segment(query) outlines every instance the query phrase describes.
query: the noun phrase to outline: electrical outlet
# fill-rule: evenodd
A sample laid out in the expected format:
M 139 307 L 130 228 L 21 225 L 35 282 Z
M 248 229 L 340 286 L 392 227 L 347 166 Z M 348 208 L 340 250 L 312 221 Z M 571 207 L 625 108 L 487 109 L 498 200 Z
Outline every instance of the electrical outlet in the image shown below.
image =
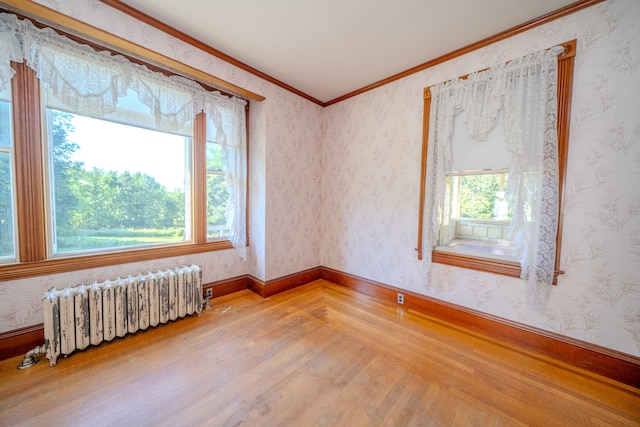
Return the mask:
M 400 293 L 397 293 L 397 303 L 400 304 L 404 304 L 404 294 Z
M 205 290 L 205 298 L 211 298 L 212 296 L 212 288 L 209 288 Z

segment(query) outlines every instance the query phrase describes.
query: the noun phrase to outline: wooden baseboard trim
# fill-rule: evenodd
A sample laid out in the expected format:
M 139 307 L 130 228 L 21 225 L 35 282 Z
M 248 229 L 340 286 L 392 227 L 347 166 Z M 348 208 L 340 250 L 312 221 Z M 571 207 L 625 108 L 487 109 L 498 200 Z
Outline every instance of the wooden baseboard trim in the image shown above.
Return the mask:
M 408 291 L 385 284 L 325 267 L 318 267 L 265 282 L 250 275 L 236 277 L 204 285 L 203 289 L 212 288 L 214 298 L 243 290 L 248 289 L 265 298 L 319 279 L 324 279 L 387 302 L 395 303 L 397 292 L 403 293 L 405 299 L 404 308 L 416 311 L 483 335 L 509 345 L 514 345 L 526 350 L 557 361 L 640 389 L 640 358 L 529 326 Z M 0 334 L 0 360 L 21 355 L 44 342 L 43 324 L 39 324 L 6 332 Z
M 44 333 L 43 324 L 38 324 L 2 333 L 0 333 L 0 360 L 2 360 L 24 354 L 37 346 L 41 346 L 44 342 Z
M 322 266 L 322 278 L 332 282 L 385 301 L 395 303 L 398 291 L 404 294 L 404 308 L 413 310 L 484 335 L 509 345 L 513 345 L 554 360 L 640 389 L 640 358 L 629 355 L 589 343 L 563 336 L 477 311 L 367 279 Z
M 265 298 L 266 298 L 302 285 L 322 278 L 322 267 L 316 267 L 307 270 L 267 281 L 262 281 L 252 276 L 248 276 L 248 289 Z
M 203 285 L 203 292 L 208 289 L 212 289 L 212 298 L 215 298 L 226 295 L 243 290 L 248 289 L 248 282 L 247 277 L 248 276 L 245 275 L 223 280 Z
M 247 277 L 247 289 L 248 289 L 260 296 L 264 298 L 265 298 L 265 286 L 266 286 L 265 282 L 253 276 L 249 275 Z

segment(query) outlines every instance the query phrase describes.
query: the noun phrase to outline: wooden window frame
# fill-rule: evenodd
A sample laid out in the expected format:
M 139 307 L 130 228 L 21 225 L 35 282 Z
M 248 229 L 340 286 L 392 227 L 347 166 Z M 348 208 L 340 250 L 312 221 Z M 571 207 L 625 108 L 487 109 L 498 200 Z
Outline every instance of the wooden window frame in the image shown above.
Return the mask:
M 559 208 L 556 244 L 554 285 L 557 281 L 557 276 L 563 272 L 560 268 L 560 261 L 563 219 L 562 210 L 565 189 L 566 171 L 569 137 L 571 103 L 574 69 L 574 60 L 576 52 L 576 39 L 562 44 L 565 50 L 558 58 L 558 104 L 557 115 L 559 186 Z M 441 251 L 433 247 L 431 251 L 431 262 L 516 277 L 521 277 L 521 266 L 516 262 L 478 256 L 472 256 Z M 424 104 L 423 127 L 418 227 L 418 240 L 416 249 L 419 261 L 423 259 L 423 244 L 422 237 L 423 233 L 424 211 L 427 166 L 428 142 L 431 98 L 430 87 L 426 87 L 424 91 Z M 465 75 L 460 77 L 464 79 L 469 75 Z
M 207 240 L 206 196 L 206 115 L 199 112 L 194 121 L 193 156 L 193 183 L 191 188 L 186 190 L 192 192 L 192 240 L 188 242 L 173 243 L 149 247 L 141 247 L 115 250 L 107 249 L 99 253 L 51 256 L 47 248 L 49 222 L 46 211 L 46 181 L 44 162 L 45 157 L 43 140 L 40 83 L 35 72 L 23 63 L 11 63 L 16 73 L 11 81 L 14 155 L 13 164 L 14 168 L 16 200 L 16 261 L 0 264 L 0 281 L 4 281 L 113 265 L 229 249 L 234 248 L 229 239 Z M 249 158 L 249 102 L 245 108 L 247 146 L 245 156 L 248 172 Z M 136 62 L 144 64 L 157 71 L 158 67 L 136 59 Z M 248 235 L 248 203 L 245 212 L 246 226 Z M 86 42 L 94 47 L 99 46 L 92 42 Z M 247 171 L 247 196 L 248 200 L 248 175 Z M 160 70 L 166 73 L 174 74 L 165 70 Z

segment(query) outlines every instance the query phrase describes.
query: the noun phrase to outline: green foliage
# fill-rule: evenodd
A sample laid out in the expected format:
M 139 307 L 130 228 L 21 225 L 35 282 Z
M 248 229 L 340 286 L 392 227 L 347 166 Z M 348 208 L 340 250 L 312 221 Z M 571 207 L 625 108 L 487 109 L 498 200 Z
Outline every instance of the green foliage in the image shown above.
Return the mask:
M 207 174 L 207 221 L 208 225 L 226 225 L 226 207 L 228 196 L 225 179 L 224 175 Z
M 67 138 L 73 130 L 71 114 L 50 110 L 53 153 L 56 243 L 58 252 L 134 245 L 146 243 L 181 240 L 184 236 L 185 214 L 185 195 L 183 191 L 170 192 L 152 177 L 143 173 L 107 171 L 101 169 L 85 170 L 82 162 L 71 160 L 79 146 Z
M 176 242 L 183 240 L 184 228 L 172 228 L 170 229 L 106 229 L 96 230 L 74 229 L 59 229 L 57 234 L 58 246 L 62 246 L 66 252 L 107 248 L 113 248 L 145 244 Z
M 185 196 L 183 191 L 169 192 L 152 177 L 146 174 L 125 172 L 107 171 L 95 168 L 90 171 L 78 168 L 74 172 L 74 179 L 71 184 L 71 192 L 76 196 L 78 203 L 69 223 L 58 230 L 58 249 L 62 251 L 75 250 L 80 243 L 69 238 L 73 236 L 86 240 L 87 249 L 95 244 L 99 247 L 107 247 L 150 243 L 149 238 L 163 238 L 165 242 L 183 238 L 185 219 Z M 114 241 L 97 238 L 111 237 Z M 144 239 L 127 239 L 131 237 L 140 237 Z
M 500 174 L 481 174 L 479 175 L 465 175 L 461 176 L 462 182 L 460 188 L 460 216 L 463 218 L 492 219 L 494 215 L 494 210 L 496 194 L 500 189 Z
M 104 229 L 94 230 L 82 229 L 61 231 L 58 235 L 64 235 L 71 236 L 77 233 L 87 237 L 113 237 L 134 238 L 138 237 L 145 238 L 182 238 L 183 234 L 183 228 L 168 228 L 166 229 Z
M 223 171 L 223 153 L 221 145 L 211 142 L 206 142 L 206 166 L 207 170 L 216 171 Z
M 68 139 L 68 135 L 73 131 L 72 114 L 55 111 L 50 111 L 53 154 L 56 239 L 58 251 L 65 252 L 88 249 L 124 246 L 163 241 L 181 240 L 184 235 L 185 213 L 185 196 L 183 191 L 169 192 L 152 177 L 143 173 L 107 171 L 101 169 L 85 170 L 82 162 L 71 160 L 79 146 Z M 155 229 L 141 234 L 140 230 Z
M 226 212 L 226 208 L 228 197 L 225 176 L 223 172 L 223 151 L 221 145 L 210 142 L 206 143 L 206 167 L 209 172 L 207 175 L 207 225 L 209 229 L 208 235 L 212 237 L 219 237 L 220 233 L 219 226 L 225 226 L 227 223 Z M 215 226 L 216 230 L 212 230 Z
M 73 182 L 73 192 L 78 198 L 78 206 L 69 224 L 72 228 L 93 230 L 108 229 L 131 229 L 184 227 L 184 192 L 169 192 L 151 176 L 137 172 L 132 174 L 127 171 L 122 173 L 94 168 L 90 171 L 79 169 L 75 171 L 75 178 Z
M 56 225 L 61 225 L 68 224 L 78 204 L 77 195 L 72 191 L 73 185 L 74 171 L 82 167 L 82 163 L 70 160 L 74 153 L 78 148 L 77 144 L 68 140 L 67 136 L 75 129 L 71 122 L 73 115 L 69 113 L 49 110 L 51 125 L 51 140 L 53 155 L 53 191 L 55 203 L 55 219 Z

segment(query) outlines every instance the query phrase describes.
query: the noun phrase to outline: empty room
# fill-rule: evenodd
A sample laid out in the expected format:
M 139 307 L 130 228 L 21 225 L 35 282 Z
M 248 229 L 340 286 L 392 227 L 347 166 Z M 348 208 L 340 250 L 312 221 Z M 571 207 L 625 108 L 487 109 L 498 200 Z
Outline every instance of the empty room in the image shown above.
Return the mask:
M 0 425 L 333 426 L 640 425 L 640 3 L 636 0 L 413 0 L 275 1 L 125 0 L 0 0 Z

